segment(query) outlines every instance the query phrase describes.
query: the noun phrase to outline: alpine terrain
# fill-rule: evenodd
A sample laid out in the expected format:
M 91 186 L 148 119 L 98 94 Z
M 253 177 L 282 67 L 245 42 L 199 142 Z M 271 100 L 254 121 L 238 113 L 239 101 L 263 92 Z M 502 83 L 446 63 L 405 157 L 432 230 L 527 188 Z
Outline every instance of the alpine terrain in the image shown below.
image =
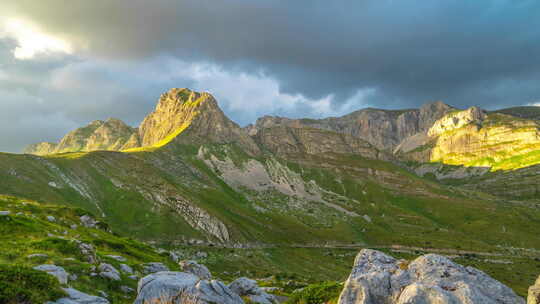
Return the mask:
M 58 143 L 46 142 L 29 145 L 22 154 L 0 153 L 0 303 L 273 303 L 285 301 L 292 303 L 523 303 L 540 272 L 540 117 L 535 109 L 517 107 L 490 112 L 475 106 L 462 110 L 438 101 L 425 104 L 417 109 L 390 110 L 367 108 L 343 116 L 320 119 L 295 119 L 271 116 L 260 117 L 254 124 L 242 127 L 228 118 L 210 93 L 174 88 L 160 96 L 156 108 L 135 128 L 117 119 L 97 120 L 66 135 Z

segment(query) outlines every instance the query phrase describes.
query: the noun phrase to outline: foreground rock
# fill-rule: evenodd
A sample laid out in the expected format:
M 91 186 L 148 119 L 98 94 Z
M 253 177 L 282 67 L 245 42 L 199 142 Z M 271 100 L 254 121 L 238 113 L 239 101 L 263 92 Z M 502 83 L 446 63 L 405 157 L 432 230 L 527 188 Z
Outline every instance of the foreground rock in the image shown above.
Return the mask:
M 169 271 L 169 268 L 165 265 L 161 263 L 155 262 L 150 263 L 144 264 L 143 268 L 143 272 L 146 274 L 151 274 L 159 272 L 164 272 Z
M 213 277 L 212 276 L 210 272 L 206 266 L 199 264 L 195 261 L 191 260 L 187 260 L 185 261 L 181 261 L 179 264 L 182 270 L 185 272 L 193 274 L 200 278 L 204 280 L 209 280 Z
M 65 288 L 64 290 L 68 295 L 68 297 L 62 298 L 54 302 L 48 302 L 48 304 L 109 304 L 109 301 L 106 299 L 101 297 L 93 296 L 86 294 L 72 288 Z
M 69 274 L 62 267 L 54 265 L 46 264 L 34 267 L 35 270 L 38 270 L 46 272 L 51 275 L 56 277 L 60 283 L 61 284 L 67 284 Z
M 276 299 L 274 296 L 267 293 L 261 288 L 258 285 L 256 281 L 248 278 L 243 277 L 236 280 L 230 284 L 228 286 L 230 290 L 243 297 L 248 297 L 252 303 L 265 304 L 270 304 L 277 303 Z
M 339 304 L 374 304 L 385 303 L 408 304 L 419 303 L 456 304 L 465 303 L 469 304 L 486 303 L 525 304 L 524 300 L 516 295 L 511 289 L 480 271 L 472 267 L 465 267 L 457 264 L 442 256 L 431 254 L 421 256 L 409 264 L 404 260 L 397 260 L 383 253 L 373 250 L 363 249 L 356 258 L 352 272 L 347 281 L 339 300 Z
M 180 304 L 212 304 L 216 303 L 225 304 L 242 304 L 244 303 L 240 297 L 221 282 L 213 280 L 212 281 L 202 280 L 198 277 L 190 273 L 174 272 L 160 272 L 145 277 L 138 282 L 138 296 L 133 304 L 157 303 Z
M 538 277 L 538 278 L 533 286 L 530 287 L 528 293 L 527 304 L 540 304 L 540 277 Z

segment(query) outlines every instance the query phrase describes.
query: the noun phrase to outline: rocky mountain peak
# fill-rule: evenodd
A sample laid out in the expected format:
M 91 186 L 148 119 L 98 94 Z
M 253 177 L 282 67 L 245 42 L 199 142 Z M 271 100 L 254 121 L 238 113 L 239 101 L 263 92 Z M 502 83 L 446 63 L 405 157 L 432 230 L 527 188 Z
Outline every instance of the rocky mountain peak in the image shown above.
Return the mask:
M 197 92 L 187 89 L 174 88 L 161 95 L 155 110 L 144 119 L 139 128 L 140 145 L 144 147 L 149 146 L 162 146 L 173 140 L 189 143 L 207 142 L 228 143 L 238 143 L 244 147 L 250 152 L 258 153 L 258 148 L 255 143 L 237 124 L 232 121 L 223 113 L 214 97 L 210 94 L 205 92 Z

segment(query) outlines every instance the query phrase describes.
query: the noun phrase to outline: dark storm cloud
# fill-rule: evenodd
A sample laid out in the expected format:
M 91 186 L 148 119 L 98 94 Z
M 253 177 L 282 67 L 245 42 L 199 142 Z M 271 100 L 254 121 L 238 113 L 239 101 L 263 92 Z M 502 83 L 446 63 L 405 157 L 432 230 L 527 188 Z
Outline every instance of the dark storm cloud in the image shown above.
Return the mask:
M 210 90 L 218 96 L 227 113 L 242 124 L 251 121 L 258 115 L 272 113 L 293 116 L 318 116 L 338 114 L 368 105 L 389 108 L 415 107 L 427 101 L 442 100 L 459 107 L 474 105 L 493 108 L 540 102 L 540 0 L 427 1 L 423 0 L 377 1 L 347 0 L 337 1 L 219 0 L 116 0 L 71 0 L 18 0 L 0 4 L 0 17 L 18 17 L 34 23 L 49 34 L 68 40 L 74 47 L 73 55 L 39 61 L 18 61 L 11 56 L 8 40 L 0 40 L 0 95 L 32 105 L 39 99 L 44 106 L 34 108 L 46 117 L 55 116 L 62 128 L 95 119 L 116 116 L 135 124 L 151 109 L 161 91 L 174 86 L 188 86 L 201 90 Z M 202 75 L 200 68 L 216 69 Z
M 162 53 L 174 54 L 185 59 L 209 60 L 248 71 L 262 69 L 280 81 L 283 90 L 315 98 L 334 93 L 343 98 L 362 87 L 376 87 L 385 98 L 379 102 L 384 106 L 414 105 L 431 99 L 448 99 L 452 103 L 463 106 L 474 100 L 479 105 L 490 105 L 497 96 L 491 96 L 490 100 L 477 100 L 490 90 L 489 86 L 508 79 L 532 79 L 540 71 L 540 1 L 345 1 L 252 1 L 234 0 L 226 1 L 204 0 L 180 1 L 94 1 L 44 1 L 23 0 L 12 6 L 13 12 L 45 25 L 52 31 L 77 41 L 91 53 L 100 56 L 135 59 Z M 527 103 L 529 97 L 517 95 L 501 104 Z

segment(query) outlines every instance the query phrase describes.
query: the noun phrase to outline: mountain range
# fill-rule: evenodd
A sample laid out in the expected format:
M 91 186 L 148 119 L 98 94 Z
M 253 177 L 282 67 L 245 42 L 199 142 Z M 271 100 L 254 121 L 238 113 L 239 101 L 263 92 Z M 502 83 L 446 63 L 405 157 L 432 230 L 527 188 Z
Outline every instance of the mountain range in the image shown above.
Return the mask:
M 24 154 L 0 154 L 0 193 L 11 196 L 84 208 L 109 224 L 116 233 L 159 244 L 196 244 L 244 248 L 289 247 L 326 247 L 353 248 L 364 246 L 405 250 L 438 250 L 486 255 L 478 266 L 498 277 L 504 276 L 510 286 L 520 288 L 527 285 L 521 281 L 537 274 L 521 264 L 536 263 L 532 258 L 540 244 L 536 231 L 540 228 L 540 151 L 540 111 L 534 107 L 486 111 L 477 107 L 458 109 L 439 101 L 426 104 L 418 109 L 390 110 L 367 108 L 344 116 L 319 119 L 293 119 L 271 116 L 262 117 L 252 125 L 241 127 L 226 116 L 212 95 L 184 89 L 172 89 L 160 96 L 157 106 L 136 129 L 117 119 L 99 120 L 69 133 L 58 143 L 39 143 L 27 147 Z M 518 279 L 488 257 L 506 255 L 525 275 Z

